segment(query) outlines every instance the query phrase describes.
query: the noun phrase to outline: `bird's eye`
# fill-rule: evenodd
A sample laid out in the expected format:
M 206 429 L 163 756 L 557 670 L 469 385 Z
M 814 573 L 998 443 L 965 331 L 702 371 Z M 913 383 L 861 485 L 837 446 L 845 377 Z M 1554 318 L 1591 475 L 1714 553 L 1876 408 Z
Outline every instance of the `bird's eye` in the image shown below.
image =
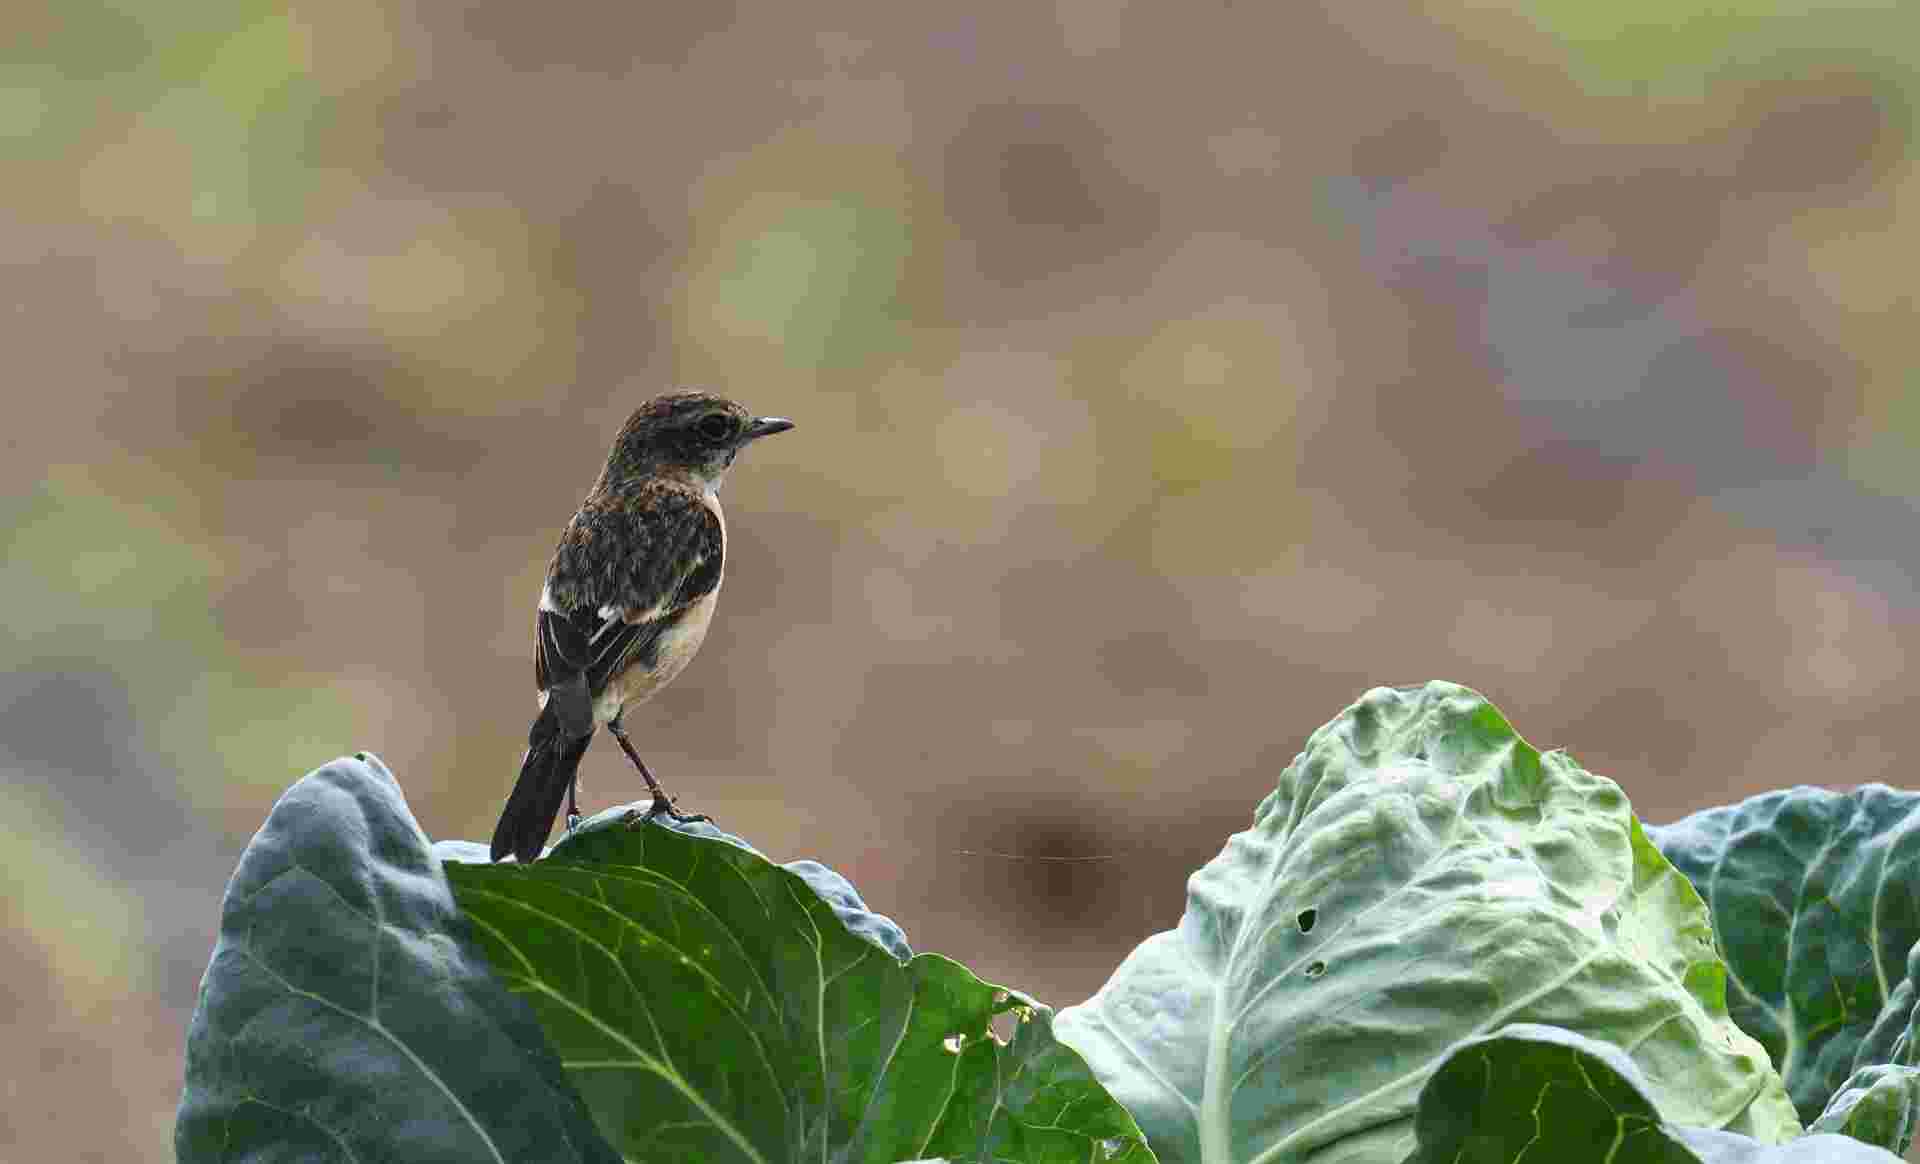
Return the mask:
M 735 419 L 725 414 L 712 414 L 702 419 L 697 426 L 701 435 L 716 442 L 730 439 L 736 431 L 737 423 Z

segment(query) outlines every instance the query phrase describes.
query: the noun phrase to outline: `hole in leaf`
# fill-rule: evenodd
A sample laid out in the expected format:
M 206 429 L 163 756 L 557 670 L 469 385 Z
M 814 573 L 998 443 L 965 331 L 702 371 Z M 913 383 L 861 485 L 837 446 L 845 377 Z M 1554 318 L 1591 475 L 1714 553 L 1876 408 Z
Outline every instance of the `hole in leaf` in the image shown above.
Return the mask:
M 1326 965 L 1323 961 L 1316 960 L 1305 969 L 1305 974 L 1308 978 L 1313 979 L 1320 977 L 1325 973 Z
M 1311 933 L 1317 919 L 1317 909 L 1309 908 L 1301 911 L 1296 918 L 1297 927 L 1302 934 Z
M 1009 1045 L 1016 1034 L 1020 1021 L 1019 1017 L 1011 1011 L 994 1014 L 989 1024 L 989 1034 L 998 1043 L 1003 1046 Z
M 1099 1148 L 1101 1159 L 1111 1159 L 1121 1154 L 1127 1147 L 1126 1141 L 1116 1138 L 1109 1138 L 1099 1141 Z

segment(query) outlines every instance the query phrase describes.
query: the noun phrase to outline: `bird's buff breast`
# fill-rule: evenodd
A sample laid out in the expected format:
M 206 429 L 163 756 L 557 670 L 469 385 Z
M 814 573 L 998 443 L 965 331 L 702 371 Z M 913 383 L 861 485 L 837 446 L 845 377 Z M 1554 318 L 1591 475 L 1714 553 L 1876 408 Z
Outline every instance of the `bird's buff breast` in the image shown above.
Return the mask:
M 655 643 L 653 667 L 631 666 L 606 688 L 594 703 L 595 724 L 603 725 L 615 718 L 626 705 L 644 701 L 676 678 L 692 659 L 703 642 L 715 608 L 720 587 L 716 587 L 694 604 L 670 627 L 662 631 Z

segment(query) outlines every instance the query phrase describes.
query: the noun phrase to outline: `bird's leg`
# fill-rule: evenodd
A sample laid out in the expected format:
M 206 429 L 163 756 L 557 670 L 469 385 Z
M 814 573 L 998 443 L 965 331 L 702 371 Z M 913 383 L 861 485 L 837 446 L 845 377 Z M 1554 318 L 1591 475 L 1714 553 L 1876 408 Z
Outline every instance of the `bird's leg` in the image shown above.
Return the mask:
M 619 745 L 641 774 L 654 798 L 648 810 L 640 816 L 629 820 L 630 828 L 642 824 L 658 815 L 665 815 L 674 820 L 683 822 L 712 821 L 706 814 L 685 814 L 678 811 L 671 799 L 648 769 L 631 744 L 620 717 L 616 716 L 606 726 Z
M 569 781 L 567 813 L 565 819 L 566 835 L 571 836 L 579 825 L 580 817 L 577 802 L 577 790 L 579 782 L 579 778 L 577 769 Z

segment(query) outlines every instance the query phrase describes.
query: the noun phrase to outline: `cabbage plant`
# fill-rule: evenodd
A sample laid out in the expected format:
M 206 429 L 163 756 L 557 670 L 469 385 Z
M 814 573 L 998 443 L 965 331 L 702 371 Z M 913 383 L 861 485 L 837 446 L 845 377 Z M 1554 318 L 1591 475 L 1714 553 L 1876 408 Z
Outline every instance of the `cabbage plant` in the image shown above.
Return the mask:
M 1641 824 L 1618 785 L 1524 741 L 1489 702 L 1464 687 L 1375 688 L 1311 736 L 1242 831 L 1192 877 L 1180 925 L 1143 941 L 1091 999 L 1059 1011 L 910 943 L 841 876 L 810 860 L 778 864 L 706 823 L 623 828 L 624 809 L 601 814 L 529 865 L 489 864 L 482 845 L 426 838 L 387 768 L 364 752 L 317 769 L 285 793 L 239 861 L 191 1027 L 175 1145 L 178 1160 L 825 1162 L 1316 1164 L 1893 1161 L 1909 1147 L 1920 1081 L 1912 1028 L 1920 949 L 1920 796 L 1875 785 L 1845 793 L 1798 787 L 1654 828 Z

